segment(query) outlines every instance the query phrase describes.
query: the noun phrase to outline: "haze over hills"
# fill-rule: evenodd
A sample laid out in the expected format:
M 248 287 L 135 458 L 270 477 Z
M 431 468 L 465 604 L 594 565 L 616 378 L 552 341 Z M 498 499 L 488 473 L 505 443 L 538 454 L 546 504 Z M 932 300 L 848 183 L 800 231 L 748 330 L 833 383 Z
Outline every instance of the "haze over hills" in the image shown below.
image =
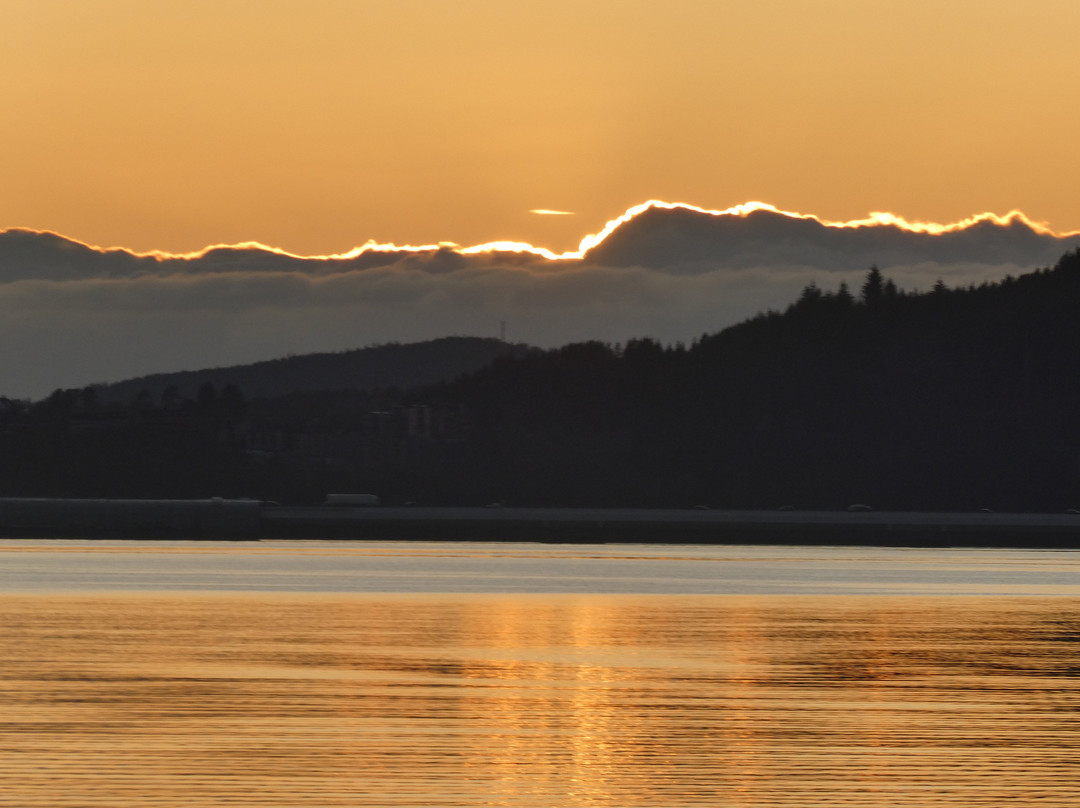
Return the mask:
M 181 398 L 195 399 L 201 386 L 209 384 L 220 390 L 229 384 L 237 386 L 249 396 L 275 397 L 297 392 L 419 387 L 449 381 L 462 374 L 476 371 L 500 356 L 521 355 L 528 350 L 526 346 L 509 344 L 495 338 L 448 337 L 421 343 L 377 345 L 349 351 L 292 356 L 245 365 L 149 375 L 97 387 L 100 400 L 126 402 L 145 392 L 155 401 L 160 401 L 164 392 L 172 386 Z
M 477 505 L 498 501 L 516 505 L 765 508 L 836 509 L 858 501 L 885 510 L 950 510 L 1057 511 L 1080 508 L 1080 372 L 1080 251 L 1072 251 L 1050 268 L 967 289 L 903 293 L 887 275 L 871 269 L 853 291 L 808 287 L 781 312 L 763 314 L 678 347 L 643 338 L 617 346 L 593 341 L 505 356 L 452 381 L 404 390 L 348 391 L 334 378 L 327 389 L 265 398 L 250 390 L 141 397 L 109 404 L 92 390 L 60 390 L 34 405 L 0 399 L 0 493 L 10 496 L 173 497 L 240 496 L 301 503 L 319 502 L 330 491 L 374 491 L 390 503 Z
M 503 320 L 513 341 L 548 347 L 589 339 L 619 342 L 645 335 L 667 342 L 691 340 L 768 309 L 783 307 L 811 281 L 826 289 L 857 282 L 872 263 L 884 269 L 902 289 L 928 289 L 940 278 L 951 288 L 998 279 L 1050 264 L 1064 251 L 1080 244 L 1080 234 L 1059 236 L 1015 214 L 1004 217 L 985 215 L 954 225 L 913 225 L 885 216 L 838 224 L 753 203 L 722 212 L 656 202 L 636 206 L 584 240 L 578 251 L 558 255 L 530 245 L 499 243 L 474 247 L 368 245 L 337 255 L 304 258 L 255 244 L 212 247 L 190 255 L 137 254 L 121 249 L 100 249 L 50 233 L 22 230 L 0 231 L 0 395 L 40 398 L 55 389 L 182 369 L 245 364 L 284 355 L 339 351 L 365 344 L 420 342 L 453 334 L 496 335 Z
M 1059 236 L 1014 213 L 1004 218 L 985 215 L 957 225 L 913 225 L 887 220 L 832 224 L 810 216 L 789 213 L 755 202 L 738 208 L 739 212 L 705 210 L 692 206 L 653 202 L 634 207 L 595 236 L 586 237 L 578 251 L 556 255 L 538 246 L 504 242 L 462 248 L 455 245 L 401 246 L 372 243 L 338 255 L 303 257 L 258 244 L 218 245 L 192 254 L 136 253 L 120 248 L 101 249 L 54 233 L 17 229 L 0 231 L 0 284 L 32 279 L 59 281 L 232 273 L 302 273 L 316 277 L 396 265 L 437 274 L 491 266 L 522 265 L 572 268 L 581 265 L 680 270 L 687 265 L 738 268 L 775 265 L 799 265 L 832 271 L 863 270 L 871 263 L 884 269 L 919 264 L 1043 265 L 1054 261 L 1065 250 L 1080 245 L 1080 232 Z

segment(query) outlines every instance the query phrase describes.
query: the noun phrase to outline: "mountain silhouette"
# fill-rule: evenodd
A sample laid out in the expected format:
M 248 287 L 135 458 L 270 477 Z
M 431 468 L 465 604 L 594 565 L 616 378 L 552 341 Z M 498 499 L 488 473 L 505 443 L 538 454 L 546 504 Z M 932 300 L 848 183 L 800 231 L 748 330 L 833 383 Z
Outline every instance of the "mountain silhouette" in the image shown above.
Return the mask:
M 240 368 L 134 379 L 124 386 L 59 390 L 35 404 L 0 398 L 0 496 L 147 497 L 247 496 L 286 502 L 319 502 L 331 491 L 376 491 L 386 502 L 458 505 L 504 502 L 512 505 L 835 509 L 861 502 L 883 510 L 1064 511 L 1080 507 L 1080 376 L 1073 370 L 1080 347 L 1080 251 L 1073 251 L 1049 268 L 977 286 L 906 292 L 875 267 L 855 290 L 809 286 L 784 311 L 770 311 L 684 344 L 665 345 L 648 337 L 623 343 L 581 342 L 546 351 L 517 349 L 495 340 L 455 340 L 292 358 Z M 459 375 L 449 360 L 461 349 L 477 350 L 473 372 Z
M 100 400 L 126 402 L 145 392 L 158 401 L 166 389 L 173 387 L 181 397 L 194 398 L 201 387 L 208 383 L 220 388 L 230 384 L 241 388 L 249 395 L 272 397 L 307 391 L 360 390 L 394 387 L 415 387 L 448 381 L 462 374 L 477 370 L 498 357 L 521 354 L 529 349 L 525 346 L 510 344 L 494 338 L 455 336 L 417 343 L 401 344 L 394 343 L 332 353 L 326 352 L 287 357 L 244 365 L 149 375 L 96 387 Z
M 619 342 L 644 334 L 667 343 L 686 341 L 788 303 L 810 282 L 833 289 L 842 281 L 854 285 L 872 264 L 887 272 L 901 290 L 927 290 L 940 279 L 950 288 L 989 282 L 1051 264 L 1059 254 L 1080 245 L 1080 234 L 1059 237 L 1019 215 L 971 217 L 965 226 L 910 225 L 884 214 L 839 226 L 753 202 L 722 213 L 655 201 L 636 206 L 583 239 L 580 250 L 559 255 L 523 245 L 397 247 L 372 243 L 339 255 L 304 257 L 252 243 L 213 247 L 183 255 L 99 248 L 53 233 L 24 230 L 0 231 L 0 394 L 37 399 L 54 391 L 163 371 L 240 365 L 294 353 L 338 350 L 388 342 L 411 343 L 456 334 L 493 334 L 497 322 L 510 321 L 517 340 L 548 348 L 586 339 Z
M 680 272 L 704 271 L 722 267 L 806 266 L 839 271 L 929 263 L 1040 266 L 1053 262 L 1062 252 L 1080 246 L 1080 233 L 1062 237 L 1036 230 L 1019 216 L 999 221 L 984 218 L 937 234 L 891 224 L 831 225 L 813 218 L 762 208 L 745 214 L 708 212 L 685 206 L 652 206 L 628 218 L 582 256 L 587 264 L 616 267 L 638 266 Z M 296 273 L 319 276 L 393 266 L 439 274 L 486 267 L 577 263 L 576 258 L 546 259 L 537 255 L 493 248 L 476 253 L 449 246 L 422 248 L 373 247 L 339 256 L 302 257 L 258 245 L 217 246 L 189 255 L 141 255 L 119 248 L 101 249 L 49 232 L 13 229 L 0 232 L 0 283 L 27 279 L 56 280 L 240 273 Z
M 839 270 L 862 269 L 874 264 L 882 267 L 928 263 L 946 264 L 961 263 L 1039 265 L 1053 262 L 1063 249 L 1080 246 L 1080 234 L 1061 238 L 1038 232 L 1017 217 L 1003 224 L 988 220 L 939 234 L 914 231 L 897 225 L 831 226 L 811 218 L 801 218 L 770 210 L 759 210 L 743 215 L 719 215 L 686 208 L 653 207 L 622 224 L 600 243 L 585 254 L 590 263 L 611 266 L 681 267 L 803 265 Z

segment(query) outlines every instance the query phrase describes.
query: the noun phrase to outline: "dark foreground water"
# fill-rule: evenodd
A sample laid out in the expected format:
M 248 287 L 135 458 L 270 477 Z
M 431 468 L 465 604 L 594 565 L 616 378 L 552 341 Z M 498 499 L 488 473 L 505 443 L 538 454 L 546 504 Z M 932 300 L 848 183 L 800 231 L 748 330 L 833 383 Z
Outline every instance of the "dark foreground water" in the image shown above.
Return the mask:
M 1080 553 L 786 548 L 541 547 L 537 545 L 0 543 L 0 806 L 40 806 L 975 806 L 1080 805 Z

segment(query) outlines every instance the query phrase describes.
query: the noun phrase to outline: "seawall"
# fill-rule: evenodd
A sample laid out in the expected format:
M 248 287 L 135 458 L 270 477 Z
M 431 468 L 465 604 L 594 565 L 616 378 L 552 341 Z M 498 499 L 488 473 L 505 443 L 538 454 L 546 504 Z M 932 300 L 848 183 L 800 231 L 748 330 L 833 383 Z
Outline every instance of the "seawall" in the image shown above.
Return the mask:
M 1030 514 L 891 512 L 632 509 L 500 508 L 308 508 L 272 507 L 263 509 L 260 535 L 266 538 L 315 538 L 583 542 L 756 543 L 807 544 L 861 544 L 911 546 L 973 546 L 1080 547 L 1080 514 Z
M 615 542 L 933 546 L 1006 546 L 1080 549 L 1080 514 L 891 512 L 545 508 L 400 507 L 300 507 L 278 506 L 253 500 L 120 500 L 0 498 L 0 538 L 31 538 L 260 539 L 449 540 L 466 541 Z

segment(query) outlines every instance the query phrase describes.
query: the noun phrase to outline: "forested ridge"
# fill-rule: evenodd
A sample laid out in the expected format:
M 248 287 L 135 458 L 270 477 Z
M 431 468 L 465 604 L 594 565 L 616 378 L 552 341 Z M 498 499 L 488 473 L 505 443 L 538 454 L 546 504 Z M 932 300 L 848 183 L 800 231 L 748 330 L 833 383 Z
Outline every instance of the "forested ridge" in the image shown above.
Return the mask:
M 158 374 L 97 386 L 97 397 L 104 401 L 128 402 L 144 393 L 156 401 L 170 388 L 175 395 L 194 398 L 202 386 L 209 384 L 222 388 L 231 384 L 241 389 L 250 397 L 276 397 L 296 392 L 347 389 L 402 388 L 430 384 L 478 369 L 499 356 L 525 350 L 525 346 L 515 346 L 494 338 L 455 336 L 415 343 L 388 343 L 350 350 L 296 355 L 244 365 Z
M 584 343 L 508 356 L 455 380 L 415 389 L 373 388 L 259 397 L 239 385 L 203 385 L 195 397 L 138 395 L 129 403 L 101 403 L 89 391 L 59 391 L 38 404 L 0 401 L 0 445 L 6 461 L 0 474 L 0 496 L 247 496 L 293 502 L 315 502 L 331 491 L 372 491 L 390 503 L 527 505 L 764 508 L 836 508 L 859 502 L 881 509 L 972 510 L 1061 510 L 1080 506 L 1080 253 L 1070 252 L 1051 268 L 973 288 L 904 292 L 873 268 L 859 290 L 807 288 L 784 312 L 769 312 L 686 345 L 665 346 L 646 338 L 619 345 Z

